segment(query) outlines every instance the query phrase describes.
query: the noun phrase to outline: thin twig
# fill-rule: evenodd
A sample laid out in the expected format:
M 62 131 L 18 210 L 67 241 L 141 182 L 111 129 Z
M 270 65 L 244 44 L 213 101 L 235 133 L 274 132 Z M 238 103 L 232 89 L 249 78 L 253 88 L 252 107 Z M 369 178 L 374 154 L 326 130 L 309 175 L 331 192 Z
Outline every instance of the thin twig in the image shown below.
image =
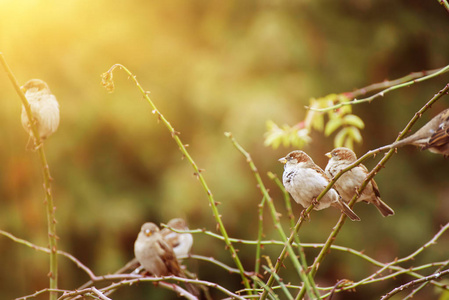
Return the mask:
M 411 292 L 410 294 L 406 296 L 403 300 L 408 300 L 414 297 L 419 291 L 427 286 L 431 281 L 427 281 L 425 282 Z M 449 266 L 449 260 L 448 263 L 445 264 L 439 267 L 434 273 L 434 274 L 441 271 Z
M 440 278 L 449 274 L 449 269 L 421 278 L 416 280 L 414 280 L 409 282 L 398 287 L 397 287 L 382 297 L 381 300 L 385 300 L 390 298 L 394 295 L 406 289 L 416 285 L 436 279 Z
M 274 181 L 278 187 L 282 192 L 283 193 L 285 206 L 286 206 L 287 214 L 290 220 L 290 224 L 291 228 L 295 228 L 295 219 L 292 208 L 291 204 L 291 200 L 289 194 L 285 189 L 285 188 L 280 180 L 277 176 L 277 175 L 271 172 L 266 173 L 270 179 L 274 180 Z M 297 246 L 300 259 L 302 265 L 305 266 L 307 265 L 306 257 L 304 251 L 303 247 L 298 247 L 298 245 L 302 245 L 300 242 L 299 236 L 300 235 L 296 234 L 294 235 L 296 246 Z M 313 278 L 308 279 L 313 281 Z
M 46 293 L 59 293 L 72 292 L 68 290 L 56 289 L 45 288 L 45 289 L 40 290 L 30 295 L 25 296 L 17 298 L 14 299 L 17 300 L 25 300 L 35 298 L 40 295 Z
M 293 297 L 286 287 L 282 280 L 277 273 L 273 272 L 275 271 L 271 269 L 266 266 L 263 266 L 264 269 L 275 277 L 275 279 L 278 283 L 281 289 L 284 293 L 286 295 L 287 299 L 293 300 Z
M 222 262 L 217 260 L 216 259 L 212 257 L 208 257 L 200 255 L 190 254 L 189 257 L 190 258 L 209 262 L 218 266 L 222 268 L 230 273 L 239 274 L 240 272 L 238 269 L 230 267 Z M 251 277 L 258 273 L 245 271 L 245 276 L 250 277 Z
M 259 274 L 260 271 L 261 257 L 262 246 L 261 243 L 263 236 L 263 216 L 264 208 L 266 200 L 266 198 L 264 195 L 261 202 L 258 206 L 258 230 L 257 241 L 255 257 L 255 265 L 254 269 L 256 274 Z M 257 282 L 254 283 L 254 288 L 257 288 Z
M 238 295 L 215 283 L 197 279 L 191 279 L 170 275 L 171 276 L 151 277 L 135 274 L 113 274 L 111 275 L 106 275 L 102 276 L 102 281 L 118 281 L 104 288 L 98 289 L 104 293 L 110 290 L 115 290 L 120 287 L 131 285 L 140 282 L 157 282 L 165 288 L 170 289 L 176 292 L 180 295 L 185 297 L 189 299 L 196 299 L 196 297 L 192 295 L 180 287 L 174 284 L 168 283 L 163 284 L 163 281 L 173 281 L 180 282 L 189 283 L 197 285 L 203 285 L 209 287 L 214 288 L 220 291 L 229 296 L 233 297 L 237 299 L 245 299 Z M 66 294 L 60 299 L 64 299 L 79 295 L 80 295 L 80 291 L 76 291 L 70 294 Z M 180 294 L 177 292 L 181 292 Z
M 248 152 L 242 147 L 232 135 L 230 132 L 224 133 L 231 141 L 236 149 L 240 151 L 245 157 L 256 179 L 258 186 L 269 205 L 275 228 L 277 229 L 283 241 L 285 241 L 285 247 L 276 263 L 274 273 L 271 274 L 266 285 L 270 288 L 275 279 L 273 274 L 278 272 L 288 251 L 291 255 L 289 256 L 298 274 L 304 283 L 307 292 L 311 298 L 320 297 L 313 279 L 306 274 L 307 265 L 301 263 L 296 256 L 291 245 L 294 239 L 297 238 L 297 231 L 304 220 L 301 217 L 298 223 L 298 228 L 296 226 L 288 240 L 283 230 L 279 220 L 279 216 L 275 208 L 271 197 L 268 192 L 252 159 Z M 262 300 L 268 295 L 268 291 L 266 288 L 261 297 Z
M 444 6 L 444 7 L 449 13 L 449 5 L 447 1 L 448 0 L 438 0 L 439 3 Z
M 435 77 L 449 71 L 449 65 L 434 72 L 430 71 L 426 71 L 431 74 L 425 76 L 399 84 L 393 85 L 369 97 L 361 99 L 354 99 L 351 101 L 345 102 L 341 102 L 338 104 L 324 108 L 320 108 L 306 107 L 308 109 L 313 111 L 322 112 L 334 110 L 346 105 L 354 105 L 362 103 L 369 102 L 373 101 L 375 98 L 384 97 L 385 94 L 394 90 L 405 87 L 408 87 L 416 83 L 424 81 Z M 392 83 L 396 83 L 396 81 L 392 81 Z M 398 80 L 401 81 L 401 79 Z
M 417 72 L 413 72 L 407 75 L 397 79 L 393 80 L 384 80 L 383 82 L 375 83 L 365 87 L 349 92 L 344 93 L 344 95 L 351 99 L 356 97 L 361 96 L 374 91 L 384 89 L 406 82 L 429 75 L 433 74 L 437 72 L 441 71 L 442 68 L 437 68 L 439 69 L 428 70 Z
M 51 250 L 47 248 L 38 246 L 26 240 L 16 237 L 10 233 L 2 230 L 0 230 L 0 234 L 5 236 L 9 238 L 15 242 L 22 244 L 35 250 L 43 252 L 50 254 Z M 88 267 L 83 264 L 76 258 L 72 255 L 66 252 L 61 250 L 57 250 L 56 254 L 61 255 L 66 257 L 72 261 L 80 268 L 92 279 L 96 279 L 97 277 Z

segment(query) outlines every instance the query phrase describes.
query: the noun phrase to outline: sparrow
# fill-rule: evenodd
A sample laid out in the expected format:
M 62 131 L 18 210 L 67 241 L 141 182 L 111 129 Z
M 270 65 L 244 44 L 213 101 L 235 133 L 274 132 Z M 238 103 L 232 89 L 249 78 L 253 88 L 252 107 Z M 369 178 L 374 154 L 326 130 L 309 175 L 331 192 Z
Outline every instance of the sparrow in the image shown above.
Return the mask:
M 59 111 L 59 104 L 55 97 L 51 92 L 47 84 L 43 81 L 39 79 L 31 79 L 24 84 L 21 88 L 27 99 L 32 113 L 36 123 L 37 129 L 41 139 L 46 139 L 56 131 L 59 125 L 60 118 Z M 25 130 L 30 136 L 30 140 L 34 138 L 34 144 L 36 144 L 31 128 L 29 120 L 24 106 L 22 106 L 21 122 Z M 35 145 L 37 148 L 39 145 Z
M 161 234 L 164 240 L 172 247 L 177 259 L 180 260 L 184 258 L 188 257 L 191 248 L 193 243 L 193 239 L 192 234 L 188 233 L 178 233 L 173 231 L 168 228 L 161 229 Z M 167 224 L 167 226 L 177 230 L 189 230 L 185 220 L 181 218 L 175 218 L 170 220 Z
M 335 184 L 334 187 L 346 202 L 350 201 L 356 193 L 368 174 L 368 169 L 362 164 L 361 164 L 342 174 Z M 330 158 L 324 172 L 331 178 L 338 174 L 342 170 L 346 168 L 357 160 L 355 153 L 350 149 L 342 147 L 333 150 L 325 155 Z M 381 199 L 378 187 L 374 179 L 371 179 L 356 202 L 364 201 L 365 202 L 374 204 L 384 217 L 394 215 L 394 211 L 385 203 Z
M 427 123 L 412 135 L 408 137 L 398 141 L 390 145 L 390 148 L 396 148 L 401 147 L 407 145 L 414 145 L 422 148 L 420 150 L 428 150 L 431 152 L 444 155 L 445 157 L 449 157 L 449 109 L 445 109 Z
M 134 245 L 134 253 L 137 260 L 144 269 L 155 276 L 164 276 L 173 275 L 181 277 L 185 277 L 185 276 L 179 265 L 177 258 L 172 248 L 163 238 L 158 226 L 152 222 L 148 222 L 143 224 Z M 198 291 L 196 287 L 188 283 L 185 283 L 187 290 L 193 294 L 198 295 Z
M 304 152 L 299 150 L 291 151 L 287 156 L 279 159 L 281 163 L 285 164 L 283 176 L 283 184 L 286 190 L 290 193 L 294 200 L 305 208 L 311 205 L 330 182 L 329 178 L 321 168 L 315 164 L 311 158 Z M 320 210 L 333 206 L 339 209 L 353 221 L 359 221 L 360 219 L 342 199 L 338 192 L 333 188 L 331 188 L 314 207 L 315 210 Z

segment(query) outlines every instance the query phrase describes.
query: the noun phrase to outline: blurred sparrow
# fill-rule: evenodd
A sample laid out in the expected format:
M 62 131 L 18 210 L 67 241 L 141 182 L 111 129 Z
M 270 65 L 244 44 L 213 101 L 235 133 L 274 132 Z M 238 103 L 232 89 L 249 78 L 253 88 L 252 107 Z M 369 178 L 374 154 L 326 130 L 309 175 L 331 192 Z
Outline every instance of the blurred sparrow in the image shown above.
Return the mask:
M 280 162 L 285 164 L 283 176 L 283 184 L 286 190 L 290 193 L 294 200 L 305 208 L 311 205 L 330 182 L 329 178 L 320 167 L 316 165 L 308 155 L 302 151 L 297 150 L 291 152 L 283 158 L 279 159 Z M 315 210 L 320 210 L 333 206 L 339 209 L 353 221 L 361 219 L 347 206 L 335 189 L 331 188 L 324 196 L 314 207 Z
M 173 250 L 169 244 L 164 240 L 158 227 L 158 226 L 153 223 L 149 222 L 142 225 L 141 230 L 134 245 L 134 250 L 135 256 L 139 262 L 147 271 L 156 276 L 176 275 L 177 276 L 181 274 L 181 271 L 177 260 Z
M 405 145 L 414 145 L 419 147 L 423 150 L 428 150 L 431 152 L 444 155 L 445 157 L 449 156 L 449 109 L 444 110 L 432 119 L 416 132 L 410 136 L 394 143 L 390 145 L 390 148 L 396 148 L 401 147 Z
M 193 236 L 189 233 L 177 233 L 173 231 L 168 228 L 163 228 L 160 232 L 163 238 L 172 248 L 178 261 L 180 261 L 184 258 L 188 257 L 191 248 L 193 243 Z M 134 273 L 140 273 L 141 270 L 139 262 L 135 257 L 115 273 L 118 274 L 126 273 L 134 269 Z M 172 228 L 178 230 L 188 230 L 186 223 L 182 218 L 176 218 L 169 221 L 167 225 Z
M 27 99 L 32 113 L 36 122 L 37 129 L 41 139 L 45 139 L 55 132 L 58 128 L 60 119 L 59 112 L 59 105 L 55 97 L 51 92 L 47 84 L 43 81 L 39 79 L 31 79 L 24 85 L 21 88 Z M 30 123 L 24 105 L 22 108 L 21 120 L 23 127 L 34 140 L 35 147 L 38 147 L 32 133 Z
M 193 239 L 192 234 L 188 233 L 178 233 L 173 231 L 168 228 L 161 229 L 161 234 L 163 238 L 168 244 L 172 246 L 174 252 L 178 260 L 188 257 L 191 248 L 193 243 Z M 170 220 L 167 224 L 167 226 L 172 228 L 176 230 L 189 230 L 186 223 L 184 219 L 180 218 L 176 218 Z
M 334 187 L 346 202 L 350 201 L 356 193 L 358 189 L 369 173 L 367 169 L 363 164 L 361 164 L 342 174 L 335 184 Z M 341 148 L 337 148 L 326 154 L 330 159 L 325 169 L 326 174 L 331 178 L 338 174 L 342 170 L 346 168 L 358 159 L 352 150 L 342 147 Z M 373 178 L 371 179 L 362 192 L 357 202 L 363 201 L 374 204 L 384 217 L 391 215 L 394 215 L 394 211 L 380 199 L 380 193 L 377 185 Z
M 135 256 L 143 268 L 155 276 L 164 276 L 173 275 L 181 277 L 185 277 L 185 276 L 180 267 L 178 261 L 172 248 L 163 238 L 158 226 L 152 222 L 148 222 L 143 224 L 134 245 L 134 250 Z M 198 291 L 196 287 L 188 283 L 185 283 L 187 290 L 193 294 L 198 295 Z

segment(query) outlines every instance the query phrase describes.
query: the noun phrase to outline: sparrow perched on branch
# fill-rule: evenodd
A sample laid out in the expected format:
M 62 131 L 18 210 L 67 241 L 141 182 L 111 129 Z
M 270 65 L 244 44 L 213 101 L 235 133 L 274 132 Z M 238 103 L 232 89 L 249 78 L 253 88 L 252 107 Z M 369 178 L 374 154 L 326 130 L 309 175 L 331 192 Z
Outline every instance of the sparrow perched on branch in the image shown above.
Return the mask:
M 155 276 L 164 276 L 173 275 L 181 277 L 185 277 L 185 276 L 180 267 L 175 254 L 172 248 L 163 238 L 158 226 L 152 222 L 148 222 L 143 224 L 134 245 L 134 250 L 135 256 L 143 268 Z M 188 291 L 198 296 L 198 291 L 195 286 L 188 283 L 185 283 L 186 287 Z
M 401 147 L 407 145 L 414 145 L 419 147 L 423 150 L 428 150 L 431 152 L 444 155 L 445 157 L 449 156 L 449 109 L 445 109 L 440 113 L 432 119 L 412 135 L 408 137 L 398 141 L 390 145 L 390 148 L 396 148 Z
M 36 123 L 37 129 L 41 139 L 45 139 L 47 138 L 56 131 L 59 125 L 60 118 L 59 111 L 59 105 L 55 97 L 51 92 L 47 84 L 43 81 L 39 79 L 32 79 L 27 82 L 21 88 L 27 99 L 32 113 Z M 35 139 L 33 135 L 28 117 L 24 106 L 22 106 L 21 122 L 24 128 L 36 144 Z M 35 145 L 36 148 L 40 145 Z
M 363 164 L 361 164 L 342 174 L 335 184 L 334 187 L 346 202 L 349 202 L 353 197 L 369 173 L 367 169 Z M 331 178 L 338 174 L 342 170 L 346 168 L 357 160 L 355 153 L 350 149 L 342 147 L 341 148 L 337 148 L 326 154 L 326 156 L 330 158 L 325 170 L 326 174 Z M 378 187 L 374 179 L 371 179 L 365 187 L 357 201 L 358 202 L 362 201 L 374 204 L 384 217 L 391 215 L 394 215 L 394 211 L 386 204 L 381 199 Z
M 180 260 L 187 257 L 193 244 L 193 239 L 192 234 L 188 233 L 178 233 L 173 231 L 168 228 L 164 228 L 160 231 L 163 238 L 168 244 L 172 246 L 172 247 L 177 259 Z M 172 228 L 176 230 L 189 230 L 185 220 L 181 218 L 175 218 L 170 220 L 167 224 L 167 226 Z
M 160 233 L 165 242 L 172 248 L 175 255 L 179 263 L 183 258 L 188 257 L 191 248 L 193 244 L 193 236 L 189 233 L 178 233 L 173 231 L 168 228 L 165 228 L 160 231 Z M 118 274 L 128 272 L 132 270 L 136 273 L 138 273 L 140 269 L 139 266 L 139 262 L 135 257 L 123 267 L 116 272 Z M 178 230 L 188 230 L 186 222 L 181 218 L 175 218 L 170 220 L 167 224 L 168 227 Z
M 290 193 L 294 200 L 305 208 L 311 205 L 325 188 L 329 184 L 330 180 L 323 170 L 313 162 L 313 161 L 305 152 L 298 150 L 291 152 L 286 156 L 278 160 L 285 164 L 283 176 L 283 184 L 286 190 Z M 353 221 L 359 221 L 360 219 L 342 199 L 335 189 L 331 188 L 314 207 L 315 210 L 320 210 L 333 206 L 339 209 Z

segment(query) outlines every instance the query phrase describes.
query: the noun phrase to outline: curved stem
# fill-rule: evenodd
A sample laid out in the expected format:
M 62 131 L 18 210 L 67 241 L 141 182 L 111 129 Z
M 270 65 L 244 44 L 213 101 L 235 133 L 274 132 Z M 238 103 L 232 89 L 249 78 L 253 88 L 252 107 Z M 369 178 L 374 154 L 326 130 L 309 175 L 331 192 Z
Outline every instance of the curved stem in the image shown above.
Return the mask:
M 135 75 L 130 72 L 127 68 L 120 64 L 115 64 L 106 72 L 102 76 L 102 83 L 108 91 L 113 91 L 114 86 L 112 78 L 113 78 L 113 71 L 117 68 L 121 69 L 127 74 L 128 74 L 152 108 L 152 113 L 156 115 L 158 119 L 164 124 L 169 131 L 172 137 L 175 141 L 184 157 L 189 161 L 195 171 L 194 174 L 198 179 L 206 192 L 209 202 L 211 208 L 219 229 L 224 238 L 227 247 L 231 253 L 231 255 L 236 265 L 239 270 L 244 284 L 247 289 L 250 289 L 250 283 L 246 276 L 244 275 L 245 271 L 236 251 L 230 240 L 227 232 L 221 219 L 221 216 L 218 211 L 217 203 L 214 199 L 214 197 L 205 180 L 201 173 L 202 170 L 197 166 L 195 162 L 186 149 L 186 145 L 182 143 L 181 139 L 179 138 L 179 134 L 157 108 L 149 96 L 149 92 L 145 91 L 137 80 Z
M 346 105 L 354 105 L 362 103 L 369 102 L 373 101 L 375 98 L 382 97 L 387 93 L 397 89 L 410 86 L 416 83 L 424 81 L 435 77 L 449 71 L 449 65 L 437 70 L 418 73 L 413 73 L 412 75 L 408 75 L 400 79 L 389 82 L 383 83 L 385 85 L 390 85 L 390 86 L 375 94 L 369 97 L 361 99 L 354 99 L 348 102 L 342 102 L 336 105 L 330 106 L 322 109 L 310 107 L 305 107 L 308 109 L 314 111 L 322 112 L 327 111 L 334 110 Z M 409 79 L 417 77 L 413 74 L 423 75 L 428 74 L 417 79 L 409 80 Z M 351 95 L 351 93 L 346 93 L 347 95 Z M 403 82 L 404 80 L 408 80 L 409 81 Z M 402 82 L 402 83 L 397 84 L 397 82 Z

